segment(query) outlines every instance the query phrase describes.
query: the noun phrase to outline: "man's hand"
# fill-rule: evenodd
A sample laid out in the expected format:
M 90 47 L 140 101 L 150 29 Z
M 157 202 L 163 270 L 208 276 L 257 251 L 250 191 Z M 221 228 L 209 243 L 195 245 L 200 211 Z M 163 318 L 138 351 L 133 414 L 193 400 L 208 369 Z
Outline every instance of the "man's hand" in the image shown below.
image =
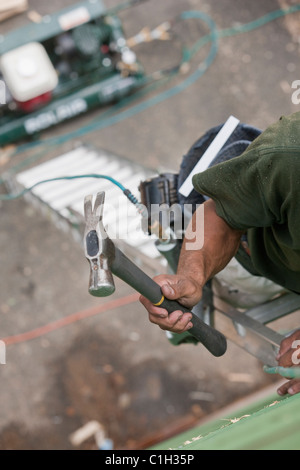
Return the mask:
M 176 300 L 186 307 L 191 308 L 200 301 L 202 294 L 202 288 L 193 280 L 183 276 L 177 275 L 162 275 L 154 277 L 154 281 L 160 285 L 164 296 L 169 299 Z M 191 321 L 192 317 L 191 313 L 183 313 L 180 311 L 175 311 L 170 314 L 165 309 L 155 306 L 148 300 L 141 295 L 140 300 L 149 313 L 149 318 L 150 322 L 158 325 L 161 329 L 170 331 L 176 333 L 181 333 L 193 327 Z
M 214 200 L 209 200 L 204 203 L 204 223 L 201 216 L 202 209 L 198 208 L 194 213 L 185 235 L 181 251 L 176 275 L 161 275 L 153 278 L 161 287 L 164 296 L 171 300 L 176 300 L 186 307 L 191 308 L 199 302 L 202 296 L 202 289 L 206 282 L 223 269 L 235 254 L 239 246 L 242 232 L 232 228 L 216 213 Z M 140 301 L 148 311 L 150 321 L 158 325 L 163 329 L 177 333 L 181 333 L 193 327 L 191 320 L 193 316 L 189 313 L 184 313 L 177 311 L 170 314 L 164 309 L 156 307 L 143 297 L 140 297 Z M 198 222 L 199 216 L 202 224 Z
M 300 330 L 297 330 L 291 335 L 283 340 L 280 346 L 279 352 L 276 358 L 279 366 L 286 367 L 294 367 L 298 365 L 300 368 L 300 349 L 297 348 L 300 346 Z M 288 394 L 292 395 L 300 393 L 300 379 L 291 379 L 282 385 L 276 392 L 280 395 L 284 395 Z

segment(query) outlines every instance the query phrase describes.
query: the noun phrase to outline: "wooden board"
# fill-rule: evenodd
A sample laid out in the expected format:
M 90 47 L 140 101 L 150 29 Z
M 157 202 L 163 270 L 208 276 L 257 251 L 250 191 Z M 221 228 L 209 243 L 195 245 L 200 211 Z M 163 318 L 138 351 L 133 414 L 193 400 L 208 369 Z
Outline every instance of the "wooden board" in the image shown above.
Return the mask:
M 8 18 L 24 11 L 28 8 L 28 4 L 27 0 L 0 0 L 0 21 L 2 21 Z

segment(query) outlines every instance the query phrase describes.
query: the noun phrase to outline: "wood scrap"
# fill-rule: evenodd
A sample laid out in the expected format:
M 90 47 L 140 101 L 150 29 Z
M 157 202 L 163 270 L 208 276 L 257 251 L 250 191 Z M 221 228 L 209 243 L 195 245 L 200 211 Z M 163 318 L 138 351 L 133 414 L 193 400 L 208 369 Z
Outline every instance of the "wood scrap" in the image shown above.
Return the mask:
M 26 0 L 0 0 L 0 22 L 10 17 L 23 12 L 27 10 L 28 8 L 28 1 Z

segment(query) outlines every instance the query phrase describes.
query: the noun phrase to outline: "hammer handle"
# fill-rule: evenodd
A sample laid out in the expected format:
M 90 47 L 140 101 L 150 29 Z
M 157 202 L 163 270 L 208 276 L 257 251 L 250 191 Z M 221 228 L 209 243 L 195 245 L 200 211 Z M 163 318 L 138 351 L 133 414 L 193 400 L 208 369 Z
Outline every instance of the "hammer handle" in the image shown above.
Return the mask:
M 163 297 L 160 286 L 154 281 L 119 250 L 116 246 L 115 249 L 115 256 L 112 265 L 112 272 L 121 279 L 154 304 L 160 304 L 159 306 L 165 309 L 170 313 L 179 309 L 182 313 L 189 312 L 192 314 L 192 321 L 193 327 L 187 331 L 199 341 L 216 357 L 222 356 L 226 352 L 227 346 L 227 341 L 223 334 L 208 325 L 186 307 L 174 300 L 170 300 Z

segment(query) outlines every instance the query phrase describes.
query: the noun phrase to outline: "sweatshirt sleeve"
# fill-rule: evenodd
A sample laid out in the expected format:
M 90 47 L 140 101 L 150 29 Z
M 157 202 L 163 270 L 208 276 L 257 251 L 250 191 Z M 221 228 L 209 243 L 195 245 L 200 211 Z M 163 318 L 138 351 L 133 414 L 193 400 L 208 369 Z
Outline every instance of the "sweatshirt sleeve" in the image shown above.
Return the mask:
M 273 187 L 276 170 L 273 164 L 270 172 L 265 172 L 262 167 L 268 166 L 269 158 L 265 158 L 257 148 L 250 149 L 250 145 L 247 150 L 240 156 L 214 166 L 201 173 L 198 174 L 193 177 L 193 184 L 196 190 L 202 194 L 206 195 L 215 201 L 217 214 L 221 217 L 233 228 L 239 230 L 246 230 L 250 228 L 271 226 L 276 221 L 277 215 L 273 211 L 268 199 L 267 194 Z

